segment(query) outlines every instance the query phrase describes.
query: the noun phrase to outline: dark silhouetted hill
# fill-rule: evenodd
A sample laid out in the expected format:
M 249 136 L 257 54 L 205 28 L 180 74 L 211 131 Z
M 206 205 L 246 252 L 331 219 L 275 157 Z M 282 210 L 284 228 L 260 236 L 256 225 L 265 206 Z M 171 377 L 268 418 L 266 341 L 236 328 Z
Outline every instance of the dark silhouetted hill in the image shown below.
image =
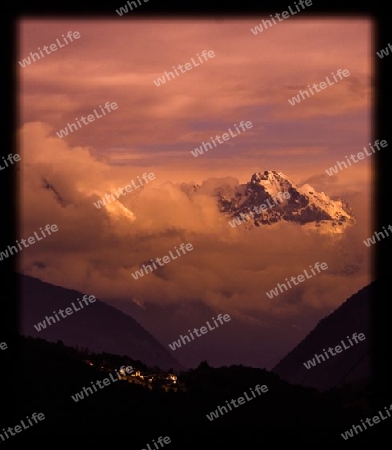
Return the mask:
M 351 297 L 331 314 L 320 321 L 314 330 L 282 360 L 272 370 L 289 383 L 313 387 L 323 391 L 343 384 L 352 381 L 369 378 L 371 373 L 370 365 L 371 361 L 370 356 L 371 341 L 370 330 L 370 302 L 374 296 L 375 282 L 359 291 Z M 327 360 L 319 363 L 309 369 L 305 368 L 304 363 L 313 358 L 315 354 L 324 354 L 322 350 L 341 345 L 342 339 L 348 347 L 347 335 L 351 338 L 353 333 L 363 333 L 366 339 L 334 356 L 330 356 Z
M 27 336 L 38 337 L 54 342 L 61 340 L 68 346 L 87 348 L 92 351 L 113 353 L 121 355 L 126 355 L 134 359 L 139 360 L 150 366 L 157 366 L 163 369 L 172 368 L 179 371 L 182 367 L 164 347 L 148 332 L 130 316 L 98 300 L 78 311 L 39 331 L 33 326 L 43 321 L 46 316 L 53 316 L 53 312 L 70 307 L 72 302 L 80 309 L 77 298 L 81 299 L 84 295 L 79 292 L 52 285 L 26 275 L 20 275 L 20 333 Z
M 230 445 L 243 448 L 295 442 L 299 444 L 332 444 L 343 441 L 341 434 L 369 413 L 359 402 L 348 410 L 344 404 L 344 390 L 332 399 L 324 396 L 314 389 L 289 385 L 275 374 L 265 370 L 238 366 L 211 368 L 204 361 L 198 368 L 182 374 L 179 378 L 188 386 L 188 391 L 181 393 L 165 392 L 159 389 L 153 390 L 123 381 L 119 381 L 93 393 L 78 402 L 74 402 L 71 396 L 108 375 L 83 362 L 84 355 L 59 343 L 50 343 L 41 339 L 19 337 L 9 343 L 10 349 L 17 350 L 18 357 L 15 361 L 16 374 L 8 384 L 14 407 L 0 426 L 5 427 L 16 425 L 20 420 L 34 412 L 45 414 L 45 420 L 11 439 L 15 446 L 17 442 L 36 443 L 70 443 L 110 445 L 123 444 L 136 449 L 145 448 L 160 436 L 169 436 L 172 441 L 170 449 L 223 448 Z M 226 404 L 226 400 L 237 399 L 258 384 L 269 386 L 267 392 L 211 421 L 205 415 Z M 360 436 L 362 443 L 374 437 L 374 431 L 370 430 Z

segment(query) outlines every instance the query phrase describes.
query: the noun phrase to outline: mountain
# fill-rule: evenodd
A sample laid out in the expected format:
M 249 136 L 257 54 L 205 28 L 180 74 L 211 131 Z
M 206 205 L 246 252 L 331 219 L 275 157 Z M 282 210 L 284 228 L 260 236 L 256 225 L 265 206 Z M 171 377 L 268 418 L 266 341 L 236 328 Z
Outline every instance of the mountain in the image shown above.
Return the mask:
M 279 355 L 284 355 L 298 339 L 298 330 L 291 327 L 287 330 L 287 322 L 278 318 L 269 317 L 267 321 L 260 312 L 251 310 L 241 317 L 231 316 L 231 320 L 212 332 L 172 351 L 168 345 L 179 339 L 180 335 L 189 334 L 188 330 L 201 327 L 220 313 L 224 314 L 228 312 L 223 309 L 216 309 L 200 300 L 161 305 L 148 302 L 141 302 L 136 299 L 124 299 L 120 300 L 104 300 L 108 303 L 114 305 L 125 313 L 132 316 L 146 329 L 151 330 L 181 364 L 186 367 L 197 367 L 204 359 L 215 368 L 222 365 L 241 364 L 253 367 L 264 367 L 271 370 L 279 359 Z M 272 346 L 270 336 L 274 336 Z M 286 330 L 281 332 L 276 330 Z
M 180 370 L 183 368 L 170 353 L 149 333 L 130 316 L 98 300 L 81 308 L 77 299 L 82 299 L 83 294 L 77 291 L 49 284 L 32 277 L 20 274 L 20 331 L 23 335 L 42 338 L 53 342 L 61 339 L 65 345 L 71 346 L 86 347 L 91 351 L 112 353 L 126 355 L 135 360 L 139 360 L 150 366 L 157 366 L 163 369 L 170 369 Z M 60 319 L 38 332 L 34 325 L 44 322 L 46 316 L 53 316 L 55 311 Z M 70 308 L 72 303 L 80 310 L 74 312 L 62 319 L 57 310 Z
M 323 391 L 350 381 L 364 379 L 370 377 L 370 350 L 371 346 L 370 335 L 370 302 L 374 297 L 375 283 L 371 283 L 352 296 L 331 314 L 320 321 L 314 330 L 307 335 L 304 340 L 276 365 L 273 371 L 283 379 L 291 383 L 316 388 Z M 315 365 L 307 369 L 304 364 L 313 359 L 316 355 L 324 354 L 323 349 L 334 348 L 339 344 L 343 350 L 335 356 L 331 356 L 323 362 L 319 355 L 320 362 L 315 361 Z M 365 340 L 351 346 L 347 337 L 352 337 L 353 333 L 365 334 Z M 340 340 L 343 340 L 348 349 L 343 348 Z
M 248 227 L 252 228 L 256 226 L 270 225 L 283 220 L 303 225 L 307 225 L 321 233 L 343 233 L 346 227 L 355 224 L 355 219 L 347 203 L 339 200 L 334 201 L 323 192 L 319 193 L 311 186 L 307 184 L 299 187 L 294 184 L 282 172 L 268 171 L 254 173 L 248 183 L 239 185 L 220 191 L 218 197 L 218 203 L 221 211 L 236 219 L 238 225 L 248 221 Z

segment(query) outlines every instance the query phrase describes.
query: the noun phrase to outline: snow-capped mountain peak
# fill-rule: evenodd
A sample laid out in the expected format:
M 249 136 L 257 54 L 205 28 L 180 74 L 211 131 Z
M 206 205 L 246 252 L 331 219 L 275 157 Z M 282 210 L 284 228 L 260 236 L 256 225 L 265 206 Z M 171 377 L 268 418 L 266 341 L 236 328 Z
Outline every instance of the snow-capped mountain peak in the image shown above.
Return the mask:
M 323 233 L 342 233 L 346 227 L 355 223 L 355 219 L 346 202 L 339 200 L 333 200 L 323 192 L 318 192 L 308 184 L 298 187 L 287 178 L 282 172 L 267 171 L 254 173 L 248 183 L 239 185 L 234 188 L 234 195 L 221 194 L 218 201 L 221 211 L 234 218 L 239 216 L 242 221 L 246 221 L 249 227 L 274 224 L 282 220 L 308 226 Z M 267 205 L 267 208 L 259 209 L 262 204 Z

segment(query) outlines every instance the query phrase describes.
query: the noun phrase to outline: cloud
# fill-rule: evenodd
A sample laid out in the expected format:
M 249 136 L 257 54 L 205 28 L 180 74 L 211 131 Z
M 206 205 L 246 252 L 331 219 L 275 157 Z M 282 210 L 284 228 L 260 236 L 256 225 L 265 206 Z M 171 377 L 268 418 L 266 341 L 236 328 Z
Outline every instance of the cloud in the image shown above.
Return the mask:
M 21 131 L 21 199 L 21 237 L 26 238 L 46 224 L 57 224 L 60 231 L 21 252 L 21 271 L 59 285 L 80 290 L 101 298 L 136 300 L 140 303 L 181 303 L 200 299 L 217 309 L 224 310 L 244 320 L 263 320 L 267 317 L 298 317 L 309 311 L 328 312 L 369 281 L 370 250 L 361 241 L 370 236 L 367 226 L 368 200 L 354 196 L 356 211 L 361 220 L 339 241 L 307 231 L 298 225 L 286 223 L 249 230 L 229 227 L 228 220 L 218 209 L 217 200 L 222 193 L 232 192 L 238 181 L 235 177 L 218 177 L 206 179 L 195 192 L 194 184 L 185 178 L 183 183 L 172 182 L 164 172 L 157 174 L 155 180 L 122 197 L 109 208 L 98 209 L 92 204 L 106 193 L 128 184 L 144 172 L 154 172 L 154 167 L 134 167 L 112 166 L 96 158 L 90 148 L 73 147 L 63 140 L 53 137 L 49 125 L 37 122 L 24 125 Z M 329 270 L 272 299 L 265 294 L 287 278 L 298 275 L 315 262 L 326 262 Z M 144 262 L 166 255 L 181 243 L 192 243 L 194 250 L 167 264 L 157 271 L 135 280 L 131 275 Z M 323 176 L 314 175 L 313 179 L 320 185 L 328 180 Z
M 321 19 L 285 21 L 255 37 L 249 30 L 259 22 L 255 18 L 218 21 L 208 20 L 143 20 L 137 21 L 99 20 L 21 20 L 20 56 L 25 56 L 39 47 L 53 42 L 66 31 L 78 30 L 81 38 L 23 69 L 19 67 L 23 98 L 21 113 L 23 123 L 39 119 L 53 126 L 53 133 L 78 117 L 85 116 L 107 101 L 118 103 L 118 109 L 100 121 L 96 121 L 69 135 L 66 140 L 73 146 L 91 146 L 92 152 L 103 155 L 111 148 L 122 148 L 131 154 L 136 150 L 145 155 L 146 165 L 163 156 L 171 157 L 174 142 L 185 156 L 178 164 L 189 169 L 193 163 L 189 152 L 213 135 L 224 133 L 228 127 L 242 120 L 251 120 L 255 128 L 207 155 L 216 170 L 227 155 L 227 148 L 233 151 L 274 151 L 275 146 L 295 151 L 296 147 L 304 148 L 305 137 L 309 132 L 309 121 L 324 118 L 327 123 L 320 129 L 313 127 L 316 138 L 310 143 L 312 148 L 323 147 L 333 131 L 336 139 L 341 140 L 347 135 L 347 129 L 339 130 L 342 114 L 347 117 L 371 109 L 371 19 Z M 287 102 L 300 89 L 321 81 L 340 68 L 350 70 L 349 77 L 293 107 Z M 153 80 L 204 50 L 214 50 L 215 57 L 159 87 L 154 86 Z M 361 136 L 364 126 L 355 122 L 356 135 Z M 293 139 L 292 129 L 299 141 Z M 254 132 L 263 128 L 263 134 Z

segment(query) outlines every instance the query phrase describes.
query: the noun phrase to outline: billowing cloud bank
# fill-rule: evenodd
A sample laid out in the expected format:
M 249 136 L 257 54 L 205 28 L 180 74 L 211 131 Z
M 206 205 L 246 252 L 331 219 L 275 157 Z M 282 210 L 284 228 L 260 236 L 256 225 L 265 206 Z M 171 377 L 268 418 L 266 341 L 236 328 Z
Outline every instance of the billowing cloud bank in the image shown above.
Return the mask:
M 48 223 L 58 225 L 58 232 L 20 252 L 20 269 L 25 273 L 55 284 L 80 290 L 102 298 L 148 301 L 164 304 L 168 302 L 184 302 L 200 299 L 212 306 L 249 319 L 253 311 L 270 316 L 294 316 L 310 309 L 328 311 L 338 306 L 344 299 L 369 282 L 370 250 L 361 241 L 370 236 L 368 187 L 360 184 L 351 190 L 348 197 L 359 224 L 350 229 L 340 241 L 307 232 L 298 225 L 284 223 L 276 226 L 262 227 L 249 232 L 228 226 L 227 218 L 218 211 L 214 193 L 217 187 L 238 182 L 231 176 L 205 180 L 197 195 L 193 195 L 192 183 L 186 178 L 182 184 L 169 181 L 164 172 L 153 167 L 134 167 L 114 166 L 95 158 L 88 148 L 70 147 L 66 141 L 53 137 L 53 132 L 47 124 L 35 122 L 24 125 L 21 131 L 21 238 L 26 238 Z M 269 299 L 265 293 L 287 277 L 296 276 L 315 262 L 327 262 L 329 269 L 277 298 Z M 144 262 L 167 254 L 182 242 L 192 244 L 194 250 L 136 281 L 131 275 Z M 127 194 L 108 208 L 97 209 L 93 203 L 106 194 L 126 185 L 144 173 L 154 172 L 156 178 L 144 187 Z M 316 189 L 327 180 L 316 174 L 312 181 Z

